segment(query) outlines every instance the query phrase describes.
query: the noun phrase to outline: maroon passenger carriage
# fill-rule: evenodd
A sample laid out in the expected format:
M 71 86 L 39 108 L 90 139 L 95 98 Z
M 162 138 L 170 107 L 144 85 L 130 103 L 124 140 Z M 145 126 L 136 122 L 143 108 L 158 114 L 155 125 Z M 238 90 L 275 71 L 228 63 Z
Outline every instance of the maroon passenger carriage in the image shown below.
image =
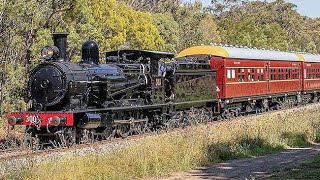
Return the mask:
M 303 88 L 304 94 L 308 94 L 310 96 L 307 98 L 313 98 L 313 99 L 315 102 L 318 98 L 318 94 L 320 90 L 320 55 L 310 54 L 299 54 L 300 57 L 304 60 L 303 67 Z M 314 94 L 314 98 L 310 95 Z
M 320 90 L 320 55 L 298 54 L 287 52 L 268 50 L 262 50 L 247 48 L 216 46 L 196 46 L 184 50 L 178 54 L 178 58 L 185 58 L 190 60 L 197 59 L 209 59 L 212 70 L 217 71 L 218 98 L 220 98 L 220 107 L 215 107 L 216 111 L 220 111 L 223 117 L 236 116 L 242 112 L 263 111 L 270 109 L 278 109 L 282 107 L 291 106 L 312 101 L 317 101 Z

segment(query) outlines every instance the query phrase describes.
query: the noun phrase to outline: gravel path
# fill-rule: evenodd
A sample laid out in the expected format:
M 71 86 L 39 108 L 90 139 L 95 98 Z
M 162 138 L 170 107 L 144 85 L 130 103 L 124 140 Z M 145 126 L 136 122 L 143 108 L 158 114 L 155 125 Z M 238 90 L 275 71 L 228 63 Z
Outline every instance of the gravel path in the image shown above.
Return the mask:
M 289 149 L 283 152 L 278 153 L 274 154 L 269 154 L 264 156 L 254 157 L 245 159 L 226 161 L 228 162 L 213 165 L 209 167 L 203 167 L 193 170 L 189 172 L 178 173 L 170 177 L 164 178 L 162 180 L 187 180 L 210 179 L 264 179 L 269 177 L 273 171 L 285 169 L 294 167 L 304 162 L 313 158 L 317 155 L 320 155 L 320 143 L 310 148 L 303 148 Z

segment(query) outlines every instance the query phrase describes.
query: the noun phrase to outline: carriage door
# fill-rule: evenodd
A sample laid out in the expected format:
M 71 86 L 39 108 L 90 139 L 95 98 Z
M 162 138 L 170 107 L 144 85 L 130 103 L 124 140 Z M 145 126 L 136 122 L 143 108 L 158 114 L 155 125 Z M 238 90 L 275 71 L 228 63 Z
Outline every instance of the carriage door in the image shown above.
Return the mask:
M 270 75 L 271 77 L 270 73 L 271 75 L 270 70 L 270 62 L 268 62 L 270 61 L 266 62 L 266 75 L 267 89 L 267 93 L 270 93 L 270 77 L 271 79 Z
M 305 91 L 305 80 L 307 76 L 307 70 L 305 65 L 307 64 L 305 64 L 299 63 L 298 66 L 299 77 L 300 75 L 299 80 L 300 89 L 302 89 L 302 91 Z

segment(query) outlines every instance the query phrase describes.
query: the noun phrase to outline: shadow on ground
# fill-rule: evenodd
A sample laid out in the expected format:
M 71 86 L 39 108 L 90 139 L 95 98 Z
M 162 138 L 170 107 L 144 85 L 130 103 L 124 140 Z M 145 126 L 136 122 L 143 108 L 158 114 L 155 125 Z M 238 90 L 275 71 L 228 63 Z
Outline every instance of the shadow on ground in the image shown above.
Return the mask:
M 284 150 L 284 147 L 279 145 L 275 146 L 268 143 L 262 139 L 258 138 L 251 139 L 249 138 L 237 139 L 234 143 L 222 143 L 214 144 L 208 147 L 208 164 L 215 164 L 210 166 L 199 168 L 186 173 L 181 173 L 166 179 L 185 179 L 263 179 L 270 178 L 273 172 L 283 169 L 291 168 L 301 164 L 307 160 L 309 160 L 320 154 L 320 145 L 316 145 L 308 148 L 293 148 Z M 306 136 L 302 134 L 285 133 L 281 136 L 284 143 L 289 144 L 293 147 L 306 147 L 311 145 L 307 140 Z

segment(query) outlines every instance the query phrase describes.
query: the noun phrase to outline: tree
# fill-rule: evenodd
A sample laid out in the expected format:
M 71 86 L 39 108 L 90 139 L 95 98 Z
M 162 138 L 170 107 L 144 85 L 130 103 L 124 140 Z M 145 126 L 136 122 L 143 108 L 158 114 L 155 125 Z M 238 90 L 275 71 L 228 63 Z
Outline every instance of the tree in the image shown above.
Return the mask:
M 138 0 L 140 1 L 132 0 L 121 0 L 119 1 L 123 2 L 132 7 L 136 10 L 141 11 L 153 13 L 164 13 L 175 14 L 175 13 L 180 7 L 182 3 L 182 0 Z
M 218 30 L 218 25 L 217 25 L 215 20 L 214 17 L 209 15 L 210 14 L 205 14 L 203 18 L 199 23 L 199 27 L 203 34 L 203 39 L 202 43 L 206 44 L 215 43 L 220 43 L 221 41 L 220 33 Z
M 121 45 L 125 44 L 129 45 L 131 49 L 143 49 L 160 50 L 163 48 L 164 42 L 160 37 L 158 29 L 153 23 L 153 19 L 150 14 L 136 11 L 130 7 L 122 3 L 118 3 L 114 0 L 94 0 L 92 1 L 78 0 L 75 4 L 73 11 L 68 14 L 66 18 L 68 24 L 59 26 L 59 30 L 70 32 L 69 38 L 70 42 L 69 47 L 69 58 L 75 61 L 79 61 L 81 44 L 87 39 L 92 39 L 98 42 L 101 52 L 112 50 L 117 50 Z
M 169 15 L 165 15 L 157 13 L 153 15 L 154 22 L 158 29 L 160 33 L 161 38 L 165 41 L 164 46 L 164 47 L 162 50 L 176 53 L 177 51 L 176 52 L 179 42 L 179 24 L 175 21 L 174 21 L 173 17 Z
M 220 36 L 218 31 L 216 25 L 214 18 L 208 14 L 202 11 L 202 3 L 197 1 L 193 3 L 187 3 L 182 7 L 173 15 L 175 19 L 179 25 L 180 42 L 178 48 L 180 50 L 193 46 L 203 44 L 207 44 L 213 42 L 220 42 Z
M 277 0 L 273 2 L 257 1 L 247 2 L 236 4 L 219 14 L 213 14 L 217 16 L 219 29 L 221 31 L 222 41 L 225 43 L 242 43 L 242 45 L 250 45 L 258 47 L 268 48 L 292 51 L 310 51 L 314 52 L 316 48 L 315 46 L 319 34 L 314 31 L 317 29 L 316 20 L 299 14 L 296 10 L 296 4 L 288 3 L 283 0 Z

